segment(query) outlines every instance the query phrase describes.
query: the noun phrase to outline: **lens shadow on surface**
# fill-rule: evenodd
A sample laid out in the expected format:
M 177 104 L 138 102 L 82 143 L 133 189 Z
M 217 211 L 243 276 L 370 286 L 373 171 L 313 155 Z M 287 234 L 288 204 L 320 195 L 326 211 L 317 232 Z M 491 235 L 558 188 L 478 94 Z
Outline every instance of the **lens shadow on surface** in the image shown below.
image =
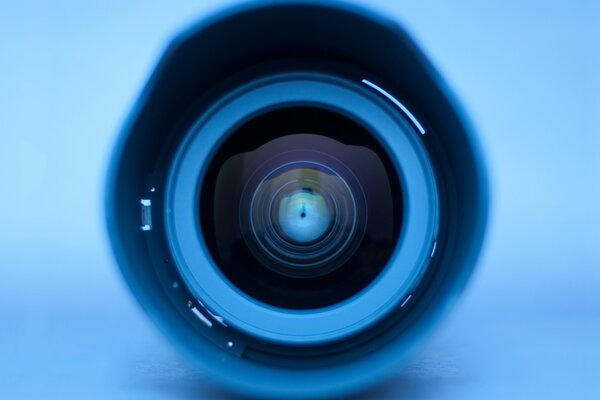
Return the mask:
M 370 389 L 347 396 L 333 398 L 337 400 L 382 399 L 426 399 L 438 397 L 450 387 L 462 381 L 461 374 L 455 360 L 444 354 L 430 354 L 430 356 L 408 364 L 405 369 L 396 373 L 388 380 Z M 134 369 L 136 375 L 133 380 L 134 389 L 137 393 L 146 392 L 165 397 L 187 400 L 206 398 L 221 400 L 253 400 L 259 398 L 231 393 L 213 384 L 205 375 L 195 371 L 183 362 L 173 361 L 152 361 Z

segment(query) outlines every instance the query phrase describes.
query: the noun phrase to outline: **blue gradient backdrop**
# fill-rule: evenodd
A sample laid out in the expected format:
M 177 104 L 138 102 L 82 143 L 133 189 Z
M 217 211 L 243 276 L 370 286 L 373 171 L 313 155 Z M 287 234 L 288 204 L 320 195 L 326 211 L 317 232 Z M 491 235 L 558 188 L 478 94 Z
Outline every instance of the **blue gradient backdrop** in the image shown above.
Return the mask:
M 485 245 L 476 275 L 460 303 L 407 369 L 398 372 L 393 381 L 367 394 L 371 397 L 425 399 L 600 398 L 600 87 L 600 3 L 592 1 L 547 1 L 369 2 L 372 7 L 399 19 L 435 64 L 464 105 L 480 135 L 490 169 L 492 190 L 491 220 Z M 102 188 L 108 157 L 116 134 L 169 39 L 182 27 L 231 1 L 116 2 L 66 1 L 0 2 L 0 399 L 47 398 L 227 398 L 183 362 L 142 313 L 119 276 L 105 237 L 101 208 Z

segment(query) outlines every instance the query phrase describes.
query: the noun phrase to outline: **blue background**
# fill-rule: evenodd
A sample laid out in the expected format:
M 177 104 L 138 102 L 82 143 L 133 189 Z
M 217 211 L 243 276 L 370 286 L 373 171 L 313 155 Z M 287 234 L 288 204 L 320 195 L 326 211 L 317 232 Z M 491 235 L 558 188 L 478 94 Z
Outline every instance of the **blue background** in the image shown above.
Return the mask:
M 504 1 L 407 2 L 369 1 L 372 7 L 400 20 L 443 75 L 466 108 L 480 136 L 490 170 L 492 206 L 488 233 L 476 275 L 457 308 L 407 367 L 389 383 L 368 394 L 374 397 L 455 399 L 508 398 L 600 398 L 600 168 L 600 2 Z M 105 169 L 117 132 L 170 38 L 187 24 L 233 1 L 192 1 L 148 2 L 21 1 L 0 3 L 0 398 L 226 398 L 184 363 L 141 312 L 119 276 L 105 237 L 101 204 Z

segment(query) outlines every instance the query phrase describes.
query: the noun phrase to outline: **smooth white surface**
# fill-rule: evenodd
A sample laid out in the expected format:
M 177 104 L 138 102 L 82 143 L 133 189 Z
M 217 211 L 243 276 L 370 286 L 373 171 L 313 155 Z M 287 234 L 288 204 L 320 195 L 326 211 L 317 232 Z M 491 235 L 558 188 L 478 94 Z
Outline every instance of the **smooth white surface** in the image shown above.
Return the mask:
M 399 2 L 375 1 L 373 6 L 402 21 L 460 98 L 481 137 L 490 167 L 493 201 L 489 232 L 477 274 L 456 310 L 411 365 L 388 384 L 368 394 L 375 398 L 458 399 L 554 398 L 597 399 L 600 395 L 600 262 L 597 243 L 600 233 L 600 10 L 597 2 Z M 101 191 L 106 162 L 114 137 L 171 35 L 222 2 L 125 2 L 1 2 L 0 8 L 0 392 L 1 398 L 183 398 L 227 398 L 181 361 L 148 321 L 121 282 L 106 244 L 101 220 Z

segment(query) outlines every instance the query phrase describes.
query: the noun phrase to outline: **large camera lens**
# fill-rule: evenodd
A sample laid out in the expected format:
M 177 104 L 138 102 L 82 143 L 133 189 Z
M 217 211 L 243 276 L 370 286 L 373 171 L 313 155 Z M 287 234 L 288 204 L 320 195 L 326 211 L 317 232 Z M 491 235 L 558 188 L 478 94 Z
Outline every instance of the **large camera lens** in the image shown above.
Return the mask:
M 141 96 L 116 145 L 108 177 L 106 202 L 109 236 L 123 275 L 146 312 L 192 362 L 230 390 L 257 396 L 296 398 L 335 396 L 359 390 L 392 374 L 461 290 L 472 272 L 484 232 L 487 204 L 485 175 L 476 142 L 455 102 L 431 66 L 401 29 L 382 17 L 348 6 L 297 1 L 246 5 L 208 19 L 182 33 L 168 49 Z

